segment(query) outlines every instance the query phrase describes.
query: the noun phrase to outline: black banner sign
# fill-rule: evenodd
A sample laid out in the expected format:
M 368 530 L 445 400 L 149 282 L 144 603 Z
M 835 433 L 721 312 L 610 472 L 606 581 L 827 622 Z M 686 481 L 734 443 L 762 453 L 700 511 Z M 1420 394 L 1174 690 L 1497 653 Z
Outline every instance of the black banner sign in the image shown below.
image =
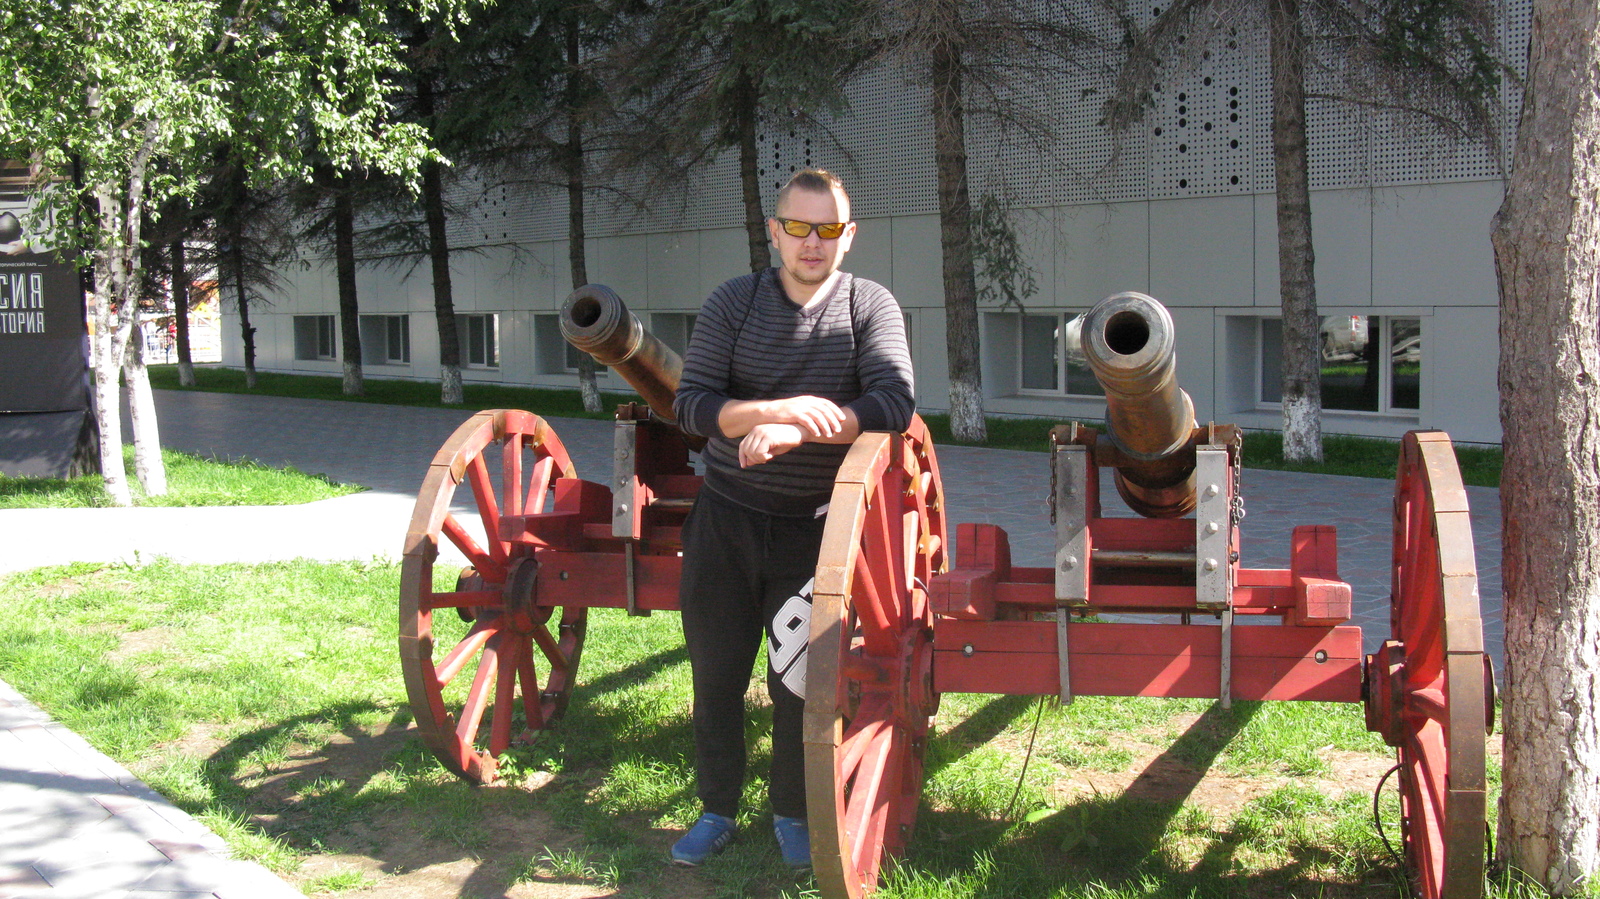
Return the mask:
M 80 280 L 75 270 L 47 254 L 0 255 L 0 413 L 78 411 L 88 408 L 85 326 Z

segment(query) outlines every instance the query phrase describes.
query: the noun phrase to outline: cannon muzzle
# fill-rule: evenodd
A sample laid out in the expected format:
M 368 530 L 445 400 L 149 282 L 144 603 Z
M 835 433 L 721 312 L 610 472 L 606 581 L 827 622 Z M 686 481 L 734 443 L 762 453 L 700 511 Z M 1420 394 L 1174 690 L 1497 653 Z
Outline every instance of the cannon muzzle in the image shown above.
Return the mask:
M 567 298 L 560 312 L 560 325 L 563 336 L 572 345 L 615 371 L 637 391 L 657 416 L 676 425 L 673 402 L 682 372 L 682 360 L 677 354 L 644 328 L 642 324 L 627 308 L 617 293 L 604 285 L 588 284 L 576 290 Z
M 1164 305 L 1142 293 L 1128 292 L 1111 296 L 1097 304 L 1082 320 L 1080 342 L 1085 356 L 1106 394 L 1108 435 L 1123 457 L 1116 469 L 1116 483 L 1120 494 L 1133 510 L 1148 517 L 1178 517 L 1195 508 L 1194 453 L 1190 438 L 1195 427 L 1193 405 L 1187 394 L 1177 385 L 1174 325 Z

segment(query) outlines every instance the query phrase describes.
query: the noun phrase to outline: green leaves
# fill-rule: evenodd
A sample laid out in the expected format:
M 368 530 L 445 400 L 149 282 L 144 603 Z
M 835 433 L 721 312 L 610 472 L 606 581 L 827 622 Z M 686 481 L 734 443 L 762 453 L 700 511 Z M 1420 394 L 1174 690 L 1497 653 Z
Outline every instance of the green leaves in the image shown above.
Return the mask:
M 423 162 L 433 157 L 421 128 L 392 120 L 389 100 L 403 66 L 402 49 L 386 22 L 390 7 L 403 7 L 454 27 L 479 0 L 396 0 L 392 3 L 330 3 L 323 0 L 19 0 L 0 12 L 0 60 L 13 77 L 0 101 L 0 156 L 37 161 L 45 176 L 36 188 L 37 212 L 57 224 L 57 245 L 110 246 L 126 239 L 117 235 L 132 218 L 175 197 L 193 197 L 198 187 L 190 173 L 203 170 L 218 145 L 229 144 L 260 180 L 308 175 L 307 153 L 314 147 L 341 169 L 374 168 L 414 183 Z M 110 185 L 128 208 L 73 228 L 83 185 Z

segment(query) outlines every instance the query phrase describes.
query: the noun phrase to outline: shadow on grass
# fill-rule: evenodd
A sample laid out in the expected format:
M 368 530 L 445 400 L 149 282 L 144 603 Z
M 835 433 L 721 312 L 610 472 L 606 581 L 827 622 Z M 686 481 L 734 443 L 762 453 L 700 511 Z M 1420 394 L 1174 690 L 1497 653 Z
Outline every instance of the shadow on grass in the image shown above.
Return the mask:
M 1116 795 L 1101 794 L 1077 799 L 1041 820 L 1018 824 L 971 813 L 924 809 L 903 870 L 907 878 L 933 877 L 963 882 L 961 895 L 994 896 L 1079 895 L 1074 889 L 1154 897 L 1393 896 L 1390 880 L 1352 885 L 1327 882 L 1326 872 L 1349 862 L 1326 848 L 1294 840 L 1288 842 L 1289 863 L 1263 866 L 1260 859 L 1240 859 L 1241 852 L 1258 848 L 1263 836 L 1246 815 L 1237 821 L 1195 825 L 1174 821 L 1218 756 L 1259 711 L 1260 702 L 1236 702 L 1230 710 L 1215 702 L 1178 738 L 1147 765 L 1126 790 Z M 990 702 L 973 720 L 979 722 L 970 737 L 990 733 L 1026 709 L 1016 696 Z M 1174 851 L 1174 843 L 1203 841 L 1198 863 Z
M 438 869 L 426 888 L 436 895 L 501 896 L 527 875 L 530 864 L 548 853 L 574 852 L 604 860 L 625 880 L 661 876 L 668 834 L 654 832 L 643 814 L 608 814 L 596 797 L 613 765 L 623 759 L 658 758 L 668 765 L 681 764 L 692 741 L 688 716 L 639 715 L 639 703 L 627 691 L 687 659 L 682 646 L 657 652 L 578 687 L 566 717 L 532 744 L 516 747 L 501 758 L 517 785 L 482 787 L 454 778 L 420 742 L 409 711 L 366 702 L 331 705 L 244 733 L 222 746 L 202 764 L 202 774 L 216 799 L 209 808 L 190 806 L 189 812 L 220 811 L 246 822 L 301 855 L 367 857 L 383 875 Z M 690 787 L 667 788 L 652 797 L 669 807 L 692 799 Z M 755 727 L 770 729 L 770 721 L 756 715 Z
M 927 753 L 925 772 L 929 779 L 942 770 L 998 736 L 1019 719 L 1036 701 L 1036 697 L 1023 695 L 995 696 L 975 712 L 948 730 L 936 732 L 935 738 L 940 745 Z

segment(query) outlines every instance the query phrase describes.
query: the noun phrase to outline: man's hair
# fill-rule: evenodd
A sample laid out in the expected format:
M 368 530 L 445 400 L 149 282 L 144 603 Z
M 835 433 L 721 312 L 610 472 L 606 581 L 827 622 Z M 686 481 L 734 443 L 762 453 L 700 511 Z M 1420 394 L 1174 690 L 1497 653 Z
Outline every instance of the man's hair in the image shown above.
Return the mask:
M 779 207 L 791 192 L 798 189 L 818 193 L 828 193 L 836 189 L 843 196 L 847 205 L 849 204 L 849 196 L 841 179 L 827 170 L 806 168 L 795 172 L 784 186 L 778 192 L 775 205 Z

